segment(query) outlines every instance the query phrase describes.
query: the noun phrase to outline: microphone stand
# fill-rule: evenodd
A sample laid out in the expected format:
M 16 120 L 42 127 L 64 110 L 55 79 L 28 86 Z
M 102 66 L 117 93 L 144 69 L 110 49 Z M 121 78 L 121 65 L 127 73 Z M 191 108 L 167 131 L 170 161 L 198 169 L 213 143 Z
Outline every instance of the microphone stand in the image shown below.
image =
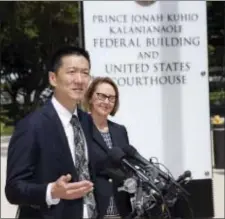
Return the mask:
M 157 169 L 159 171 L 158 173 L 158 177 L 160 177 L 164 179 L 167 183 L 173 184 L 183 192 L 183 194 L 187 195 L 185 196 L 190 196 L 190 195 L 178 182 L 171 177 L 166 177 L 168 178 L 164 177 L 161 173 L 160 175 L 160 170 L 161 171 L 159 167 L 157 167 L 152 163 L 151 163 L 155 169 Z M 150 166 L 152 165 L 148 165 L 144 167 L 146 168 L 146 170 L 148 171 L 146 172 L 151 172 L 152 167 Z
M 143 191 L 142 186 L 143 184 L 141 180 L 139 178 L 137 181 L 137 191 L 135 203 L 135 207 L 134 208 L 137 214 L 137 216 L 141 216 L 142 212 L 143 198 Z
M 129 215 L 124 218 L 125 219 L 132 219 L 137 217 L 141 218 L 141 217 L 143 213 L 142 205 L 143 205 L 142 201 L 143 197 L 143 189 L 142 191 L 143 184 L 142 180 L 138 177 L 137 178 L 137 191 L 134 203 L 133 210 Z

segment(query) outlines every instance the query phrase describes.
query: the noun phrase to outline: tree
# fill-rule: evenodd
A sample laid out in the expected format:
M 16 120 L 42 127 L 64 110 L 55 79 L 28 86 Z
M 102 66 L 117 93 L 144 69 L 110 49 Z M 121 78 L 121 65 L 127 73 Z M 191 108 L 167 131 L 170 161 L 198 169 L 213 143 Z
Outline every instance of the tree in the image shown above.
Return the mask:
M 208 6 L 208 17 L 207 15 L 208 21 L 208 32 L 209 54 L 209 76 L 211 77 L 210 84 L 210 90 L 211 114 L 224 114 L 225 110 L 225 2 L 218 2 L 207 2 Z
M 223 66 L 224 58 L 225 35 L 225 2 L 207 2 L 208 8 L 207 12 L 208 16 L 207 15 L 208 33 L 209 53 L 209 65 L 212 66 Z
M 24 2 L 18 1 L 16 2 L 0 2 L 0 12 L 1 16 L 0 31 L 1 66 L 0 67 L 2 90 L 8 93 L 11 99 L 11 104 L 1 104 L 1 114 L 5 114 L 14 123 L 33 109 L 39 106 L 43 101 L 43 93 L 48 86 L 48 62 L 51 55 L 57 48 L 65 44 L 77 45 L 79 42 L 79 30 L 78 26 L 79 20 L 79 2 Z
M 14 124 L 22 117 L 35 108 L 42 104 L 45 99 L 48 95 L 44 95 L 48 90 L 48 60 L 52 53 L 56 48 L 65 44 L 69 44 L 78 45 L 79 37 L 79 2 L 46 2 L 42 1 L 38 2 L 18 1 L 4 1 L 0 3 L 0 63 L 1 85 L 1 93 L 8 97 L 11 103 L 1 104 L 1 108 L 0 121 L 8 123 L 11 121 Z M 208 30 L 209 56 L 210 76 L 214 76 L 218 75 L 221 79 L 224 73 L 225 59 L 225 42 L 225 2 L 207 2 L 208 7 Z M 220 81 L 210 83 L 210 91 L 220 91 L 225 85 L 220 78 Z

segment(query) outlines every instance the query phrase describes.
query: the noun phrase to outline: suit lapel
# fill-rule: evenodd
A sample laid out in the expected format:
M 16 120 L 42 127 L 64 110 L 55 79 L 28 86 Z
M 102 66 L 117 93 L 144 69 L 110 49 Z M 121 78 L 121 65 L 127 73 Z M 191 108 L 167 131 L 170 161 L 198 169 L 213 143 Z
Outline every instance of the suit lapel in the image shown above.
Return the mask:
M 101 146 L 103 150 L 107 152 L 109 149 L 99 131 L 94 124 L 93 122 L 92 132 L 93 134 L 93 139 Z M 117 147 L 119 144 L 118 145 L 119 138 L 118 131 L 109 120 L 108 122 L 109 132 L 110 134 L 113 146 L 113 147 Z
M 90 117 L 89 115 L 78 108 L 78 117 L 83 130 L 83 131 L 87 145 L 88 151 L 88 157 L 90 157 L 91 145 L 92 145 L 91 140 L 91 131 L 90 133 L 91 127 L 91 122 Z
M 91 116 L 84 112 L 79 109 L 78 110 L 78 114 L 79 120 L 81 124 L 84 134 L 87 145 L 88 155 L 89 166 L 89 170 L 91 174 L 92 180 L 94 177 L 95 167 L 91 161 L 92 157 L 92 151 L 93 149 L 92 144 L 93 146 L 92 137 L 92 121 Z
M 52 134 L 56 139 L 54 145 L 54 153 L 59 164 L 59 166 L 62 170 L 64 166 L 64 168 L 69 170 L 73 177 L 77 178 L 77 174 L 75 168 L 70 150 L 68 142 L 63 126 L 57 113 L 50 100 L 44 107 L 44 114 L 49 118 L 49 122 L 51 123 L 52 130 Z
M 106 153 L 109 149 L 104 140 L 101 134 L 97 128 L 94 124 L 93 122 L 92 130 L 94 142 L 95 141 Z
M 113 145 L 113 147 L 117 147 L 119 146 L 118 142 L 119 144 L 119 136 L 118 129 L 116 129 L 112 122 L 108 121 L 109 132 L 110 132 L 111 137 Z

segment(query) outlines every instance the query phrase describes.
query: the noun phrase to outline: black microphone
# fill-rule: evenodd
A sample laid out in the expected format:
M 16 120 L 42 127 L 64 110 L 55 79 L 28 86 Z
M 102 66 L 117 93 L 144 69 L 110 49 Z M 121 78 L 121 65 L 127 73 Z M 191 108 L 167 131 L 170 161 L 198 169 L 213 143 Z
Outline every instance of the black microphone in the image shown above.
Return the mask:
M 130 145 L 122 148 L 124 153 L 129 157 L 132 159 L 136 160 L 136 162 L 138 161 L 142 166 L 142 167 L 146 169 L 146 172 L 148 168 L 150 168 L 154 170 L 155 173 L 156 171 L 158 175 L 162 178 L 167 181 L 171 179 L 171 178 L 168 174 L 164 173 L 161 169 L 157 167 L 153 164 L 149 162 L 149 161 L 139 154 L 139 152 L 132 146 Z
M 178 183 L 178 182 L 173 179 L 170 175 L 164 172 L 158 167 L 154 165 L 154 164 L 150 162 L 142 156 L 139 153 L 133 146 L 129 145 L 126 146 L 122 148 L 124 153 L 129 157 L 132 159 L 133 159 L 140 163 L 146 171 L 147 173 L 147 171 L 151 172 L 152 169 L 163 179 L 166 181 L 171 182 L 180 188 L 185 194 L 189 195 L 187 191 L 186 191 L 182 188 L 181 187 Z
M 125 153 L 123 152 L 121 148 L 117 147 L 114 147 L 108 151 L 108 155 L 112 162 L 116 164 L 120 164 L 124 165 L 128 168 L 141 180 L 145 183 L 148 183 L 154 190 L 160 194 L 160 190 L 158 189 L 154 183 L 155 182 L 152 182 L 150 178 L 145 175 L 144 174 L 144 173 L 135 168 L 135 166 L 128 161 L 125 157 L 126 157 Z
M 127 174 L 120 168 L 105 167 L 104 170 L 100 171 L 100 173 L 96 174 L 101 176 L 104 177 L 108 178 L 106 179 L 110 178 L 119 183 L 120 183 L 127 179 Z
M 149 161 L 140 155 L 136 148 L 131 145 L 126 145 L 128 146 L 122 147 L 123 152 L 128 156 L 137 160 L 143 164 L 144 166 L 149 165 Z
M 181 175 L 178 177 L 177 182 L 181 182 L 185 180 L 186 178 L 190 178 L 191 176 L 191 171 L 188 170 L 186 171 Z

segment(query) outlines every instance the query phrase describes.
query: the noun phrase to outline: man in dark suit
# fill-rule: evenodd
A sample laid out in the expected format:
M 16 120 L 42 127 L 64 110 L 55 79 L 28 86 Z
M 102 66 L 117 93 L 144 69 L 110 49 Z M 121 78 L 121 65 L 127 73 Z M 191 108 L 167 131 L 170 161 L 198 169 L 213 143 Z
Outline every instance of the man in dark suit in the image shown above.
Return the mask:
M 9 203 L 19 205 L 18 218 L 56 218 L 60 219 L 65 218 L 70 219 L 93 218 L 96 213 L 97 206 L 93 191 L 93 166 L 89 163 L 90 152 L 88 132 L 88 115 L 77 108 L 77 105 L 82 99 L 90 79 L 90 59 L 88 54 L 85 50 L 73 47 L 65 47 L 56 52 L 53 57 L 51 63 L 51 70 L 49 73 L 49 81 L 54 90 L 53 98 L 41 108 L 27 116 L 18 123 L 16 127 L 8 148 L 7 175 L 5 191 Z

